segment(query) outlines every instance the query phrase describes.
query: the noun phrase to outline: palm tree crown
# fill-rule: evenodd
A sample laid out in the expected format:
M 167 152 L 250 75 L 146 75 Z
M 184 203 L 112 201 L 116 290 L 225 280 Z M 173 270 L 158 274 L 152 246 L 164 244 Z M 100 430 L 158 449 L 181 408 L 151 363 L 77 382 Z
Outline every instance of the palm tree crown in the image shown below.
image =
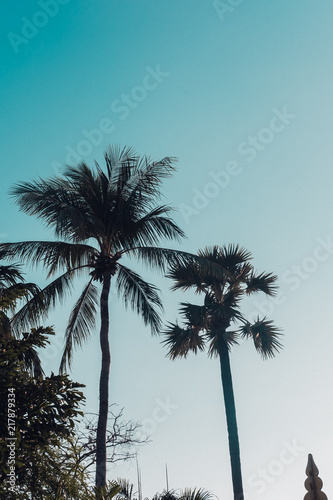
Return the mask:
M 95 324 L 96 312 L 100 311 L 100 340 L 102 355 L 102 365 L 100 383 L 100 406 L 97 439 L 97 487 L 105 486 L 106 449 L 105 441 L 108 406 L 108 385 L 110 364 L 109 331 L 109 314 L 108 305 L 111 281 L 115 281 L 116 291 L 123 299 L 125 304 L 142 316 L 145 324 L 151 327 L 152 333 L 158 333 L 161 326 L 160 313 L 162 306 L 156 287 L 142 279 L 139 275 L 121 262 L 122 257 L 134 258 L 164 272 L 169 265 L 184 264 L 192 260 L 194 255 L 157 246 L 162 239 L 177 240 L 184 237 L 184 233 L 170 217 L 171 208 L 160 203 L 161 193 L 160 188 L 162 181 L 173 173 L 175 158 L 165 158 L 156 162 L 147 157 L 140 158 L 130 147 L 121 148 L 116 146 L 106 151 L 104 171 L 97 162 L 93 170 L 84 163 L 67 167 L 62 178 L 53 178 L 21 183 L 15 186 L 12 193 L 21 210 L 42 219 L 46 225 L 54 230 L 57 241 L 31 241 L 1 244 L 0 248 L 8 258 L 22 258 L 35 264 L 42 263 L 47 270 L 49 277 L 61 272 L 43 291 L 45 306 L 53 305 L 71 289 L 75 278 L 85 272 L 88 276 L 88 280 L 71 313 L 65 335 L 65 345 L 60 367 L 62 372 L 69 366 L 72 358 L 73 348 L 82 344 L 90 334 Z
M 105 154 L 106 172 L 96 163 L 94 171 L 84 163 L 74 167 L 67 167 L 63 178 L 54 178 L 18 184 L 12 191 L 21 210 L 42 219 L 47 225 L 54 229 L 56 237 L 63 241 L 34 241 L 1 244 L 7 258 L 12 256 L 28 260 L 36 264 L 42 262 L 47 269 L 49 277 L 64 269 L 62 274 L 43 290 L 46 299 L 50 305 L 72 287 L 73 279 L 84 271 L 89 272 L 89 279 L 72 312 L 66 333 L 66 344 L 61 366 L 63 371 L 71 359 L 72 347 L 81 344 L 93 327 L 99 296 L 96 284 L 103 281 L 105 274 L 116 277 L 116 287 L 124 302 L 140 314 L 153 333 L 157 333 L 161 325 L 158 311 L 162 306 L 155 287 L 142 279 L 137 273 L 119 262 L 123 256 L 133 257 L 164 270 L 165 266 L 173 262 L 186 261 L 186 254 L 156 247 L 162 238 L 169 240 L 182 238 L 185 234 L 170 218 L 171 207 L 155 204 L 161 195 L 159 187 L 162 180 L 173 172 L 175 159 L 167 158 L 155 163 L 146 157 L 140 159 L 131 148 L 114 147 Z
M 207 345 L 209 356 L 217 355 L 219 357 L 229 439 L 229 447 L 234 495 L 234 500 L 244 500 L 241 470 L 239 442 L 233 389 L 229 357 L 229 352 L 239 337 L 252 338 L 255 348 L 264 358 L 271 357 L 282 347 L 279 341 L 280 332 L 268 319 L 258 317 L 254 323 L 250 323 L 240 311 L 240 301 L 244 296 L 259 292 L 274 296 L 276 276 L 266 273 L 257 274 L 250 262 L 251 254 L 236 244 L 222 247 L 215 246 L 198 252 L 199 256 L 215 264 L 214 273 L 194 261 L 186 265 L 176 263 L 171 266 L 168 276 L 175 281 L 172 289 L 185 291 L 192 288 L 198 294 L 204 294 L 204 302 L 201 306 L 182 302 L 180 311 L 184 321 L 183 327 L 176 323 L 170 323 L 165 334 L 164 342 L 169 349 L 168 355 L 172 359 L 179 357 L 186 357 L 191 350 L 195 353 L 204 350 Z M 220 273 L 215 269 L 220 266 Z M 232 325 L 236 328 L 231 330 Z
M 231 245 L 220 247 L 216 246 L 199 251 L 198 255 L 221 266 L 221 272 L 212 274 L 195 261 L 190 265 L 176 264 L 170 268 L 168 276 L 174 280 L 173 290 L 185 290 L 193 289 L 198 294 L 204 294 L 204 304 L 201 306 L 182 302 L 180 311 L 184 321 L 183 328 L 177 324 L 169 324 L 164 343 L 169 347 L 169 356 L 172 360 L 178 357 L 186 357 L 190 350 L 195 352 L 204 350 L 208 343 L 209 355 L 218 355 L 221 342 L 225 343 L 229 350 L 237 342 L 237 338 L 241 337 L 252 338 L 256 350 L 265 358 L 274 356 L 282 346 L 278 339 L 280 332 L 269 320 L 259 318 L 252 324 L 246 320 L 240 310 L 240 301 L 244 296 L 263 291 L 267 295 L 274 296 L 276 292 L 276 277 L 270 273 L 256 274 L 254 268 L 250 262 L 251 254 L 237 245 Z M 235 330 L 228 329 L 237 322 L 239 327 Z

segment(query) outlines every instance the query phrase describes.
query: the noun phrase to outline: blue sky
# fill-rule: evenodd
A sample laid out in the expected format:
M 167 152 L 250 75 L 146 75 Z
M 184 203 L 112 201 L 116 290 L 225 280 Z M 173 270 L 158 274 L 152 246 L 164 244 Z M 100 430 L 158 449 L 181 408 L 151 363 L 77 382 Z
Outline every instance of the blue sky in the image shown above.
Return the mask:
M 36 220 L 20 213 L 7 194 L 14 182 L 59 174 L 65 162 L 102 160 L 104 149 L 111 143 L 128 144 L 158 160 L 166 155 L 178 157 L 178 171 L 165 185 L 166 201 L 178 209 L 175 218 L 189 236 L 180 247 L 193 252 L 206 245 L 238 243 L 252 252 L 256 269 L 272 271 L 279 276 L 280 298 L 273 304 L 258 296 L 244 305 L 246 314 L 268 314 L 284 331 L 284 350 L 274 360 L 263 362 L 249 343 L 243 343 L 231 353 L 241 446 L 245 490 L 248 500 L 302 498 L 307 453 L 313 453 L 328 496 L 333 492 L 332 463 L 332 312 L 333 235 L 332 224 L 332 103 L 333 73 L 330 65 L 333 41 L 331 26 L 333 7 L 330 1 L 245 0 L 224 2 L 183 0 L 48 1 L 5 1 L 1 25 L 1 131 L 2 163 L 0 240 L 48 239 L 53 236 Z M 114 294 L 111 309 L 112 370 L 110 386 L 112 401 L 124 407 L 126 416 L 154 427 L 150 444 L 141 449 L 139 457 L 144 493 L 148 497 L 165 486 L 164 467 L 168 463 L 170 487 L 178 488 L 196 485 L 212 489 L 220 499 L 231 497 L 231 483 L 223 402 L 217 362 L 203 355 L 172 363 L 165 358 L 165 350 L 134 315 L 126 314 Z M 71 377 L 87 384 L 88 411 L 96 411 L 100 361 L 97 334 L 84 350 L 77 352 Z M 51 314 L 49 323 L 54 324 L 59 338 L 47 355 L 47 369 L 56 369 L 61 355 L 61 341 L 71 300 Z M 165 322 L 177 318 L 177 303 L 191 297 L 170 293 L 167 280 L 141 269 L 147 278 L 161 286 L 165 308 Z M 110 478 L 121 474 L 135 481 L 135 468 L 125 465 L 110 472 Z M 42 284 L 44 278 L 41 270 L 29 271 L 28 277 Z M 153 415 L 160 414 L 162 422 L 152 424 Z

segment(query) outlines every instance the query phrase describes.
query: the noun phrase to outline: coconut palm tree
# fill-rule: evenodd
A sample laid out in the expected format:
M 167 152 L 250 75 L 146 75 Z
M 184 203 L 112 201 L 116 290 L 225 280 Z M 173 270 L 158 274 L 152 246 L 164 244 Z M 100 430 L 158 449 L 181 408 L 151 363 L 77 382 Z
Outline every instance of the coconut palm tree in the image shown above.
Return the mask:
M 253 323 L 248 322 L 240 310 L 240 301 L 244 296 L 263 291 L 267 295 L 274 295 L 276 290 L 275 283 L 277 277 L 266 273 L 257 274 L 250 262 L 251 254 L 237 245 L 221 246 L 216 246 L 199 251 L 198 255 L 215 263 L 222 266 L 220 277 L 214 276 L 195 262 L 189 265 L 177 264 L 173 265 L 167 275 L 175 281 L 173 290 L 186 290 L 193 289 L 198 294 L 203 294 L 205 302 L 201 306 L 182 302 L 180 311 L 184 321 L 184 326 L 174 323 L 169 324 L 164 342 L 169 348 L 168 356 L 172 359 L 179 357 L 186 357 L 191 350 L 195 353 L 204 350 L 208 345 L 208 355 L 219 357 L 228 432 L 234 496 L 234 500 L 243 500 L 243 492 L 239 443 L 234 396 L 230 366 L 229 353 L 232 346 L 237 343 L 237 337 L 252 338 L 256 350 L 265 358 L 272 357 L 282 347 L 278 339 L 280 332 L 269 320 L 259 318 Z M 236 330 L 229 329 L 236 324 Z
M 46 311 L 41 292 L 39 287 L 35 284 L 26 282 L 18 264 L 12 265 L 0 265 L 0 338 L 6 339 L 19 337 L 27 326 L 32 325 L 36 325 L 37 320 L 45 315 Z M 43 370 L 36 349 L 32 348 L 24 353 L 23 361 L 26 369 L 30 374 L 36 378 L 43 374 Z M 0 251 L 0 260 L 3 256 L 3 252 Z M 19 303 L 19 308 L 16 307 Z
M 30 302 L 30 307 L 26 308 L 24 315 L 20 314 L 15 319 L 16 327 L 24 327 L 28 321 L 33 322 L 37 314 L 37 306 L 40 305 L 40 313 L 42 313 L 42 298 L 38 286 L 32 283 L 26 283 L 18 264 L 7 265 L 1 264 L 0 269 L 0 321 L 4 327 L 3 334 L 10 337 L 13 333 L 13 328 L 14 317 L 12 323 L 9 319 L 6 313 L 9 312 L 14 313 L 17 303 L 21 300 L 26 302 Z M 0 250 L 0 262 L 6 253 Z M 31 299 L 35 299 L 34 303 Z M 23 304 L 21 303 L 22 309 Z
M 147 157 L 140 158 L 131 148 L 114 146 L 105 153 L 105 170 L 96 162 L 94 168 L 90 168 L 84 163 L 66 168 L 63 176 L 20 183 L 11 192 L 22 211 L 42 219 L 46 225 L 54 230 L 57 241 L 28 241 L 16 243 L 5 243 L 0 246 L 7 258 L 19 258 L 35 264 L 42 263 L 48 271 L 48 278 L 62 271 L 42 292 L 47 306 L 53 305 L 70 290 L 76 277 L 84 273 L 88 276 L 88 280 L 71 313 L 65 335 L 65 345 L 60 368 L 62 373 L 70 365 L 73 349 L 85 341 L 94 327 L 97 309 L 100 314 L 100 341 L 102 357 L 99 391 L 99 413 L 97 434 L 96 471 L 96 487 L 104 487 L 106 482 L 106 434 L 109 403 L 109 374 L 111 362 L 109 340 L 109 302 L 111 281 L 115 285 L 117 293 L 122 296 L 125 306 L 129 306 L 142 316 L 145 324 L 150 326 L 153 334 L 158 333 L 161 325 L 160 312 L 162 305 L 156 287 L 142 279 L 139 275 L 120 261 L 125 257 L 145 263 L 164 272 L 169 265 L 186 264 L 194 258 L 191 254 L 157 246 L 162 239 L 178 240 L 184 237 L 184 233 L 170 217 L 171 207 L 159 204 L 160 186 L 163 179 L 170 176 L 174 170 L 175 159 L 168 157 L 156 162 Z

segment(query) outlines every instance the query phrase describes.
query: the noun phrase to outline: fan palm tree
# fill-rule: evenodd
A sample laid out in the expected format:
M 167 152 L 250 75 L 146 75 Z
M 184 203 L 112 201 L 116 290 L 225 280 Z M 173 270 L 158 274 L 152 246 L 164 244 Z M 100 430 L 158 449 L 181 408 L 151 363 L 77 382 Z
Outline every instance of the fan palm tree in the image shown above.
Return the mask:
M 130 147 L 121 148 L 116 146 L 107 151 L 104 156 L 106 167 L 104 171 L 96 162 L 93 170 L 84 163 L 66 168 L 63 176 L 20 183 L 13 188 L 12 193 L 21 210 L 42 219 L 46 225 L 54 230 L 57 241 L 29 241 L 14 243 L 5 243 L 0 246 L 7 258 L 19 258 L 35 264 L 42 263 L 48 271 L 48 278 L 59 272 L 63 272 L 42 291 L 47 306 L 54 305 L 72 286 L 74 279 L 83 273 L 88 274 L 88 280 L 71 313 L 65 335 L 65 345 L 60 367 L 61 373 L 70 365 L 73 349 L 83 343 L 90 334 L 95 324 L 95 316 L 98 309 L 100 314 L 100 341 L 102 357 L 99 391 L 99 412 L 96 447 L 96 487 L 104 487 L 106 480 L 106 434 L 109 403 L 109 374 L 111 362 L 109 340 L 109 301 L 111 281 L 115 283 L 117 293 L 122 296 L 125 306 L 131 306 L 143 319 L 145 324 L 150 326 L 153 334 L 158 333 L 161 325 L 160 314 L 162 307 L 157 288 L 144 280 L 135 272 L 120 262 L 123 257 L 133 258 L 165 272 L 168 265 L 187 264 L 195 257 L 188 253 L 157 247 L 161 239 L 178 240 L 184 237 L 184 233 L 170 217 L 171 208 L 158 203 L 161 195 L 160 186 L 163 179 L 170 176 L 174 170 L 175 159 L 168 157 L 156 162 L 147 157 L 140 158 Z
M 174 323 L 169 324 L 164 342 L 169 348 L 168 356 L 172 359 L 179 357 L 186 357 L 191 350 L 195 353 L 203 351 L 208 344 L 208 352 L 210 356 L 215 355 L 219 357 L 228 432 L 234 496 L 234 500 L 243 500 L 243 492 L 239 443 L 234 396 L 229 357 L 229 352 L 232 346 L 237 343 L 237 337 L 252 338 L 255 348 L 264 358 L 272 357 L 282 347 L 278 339 L 279 331 L 269 320 L 259 318 L 253 323 L 248 322 L 240 311 L 240 301 L 244 296 L 263 291 L 267 295 L 274 295 L 276 290 L 275 283 L 277 277 L 267 273 L 257 274 L 250 262 L 251 254 L 237 245 L 230 245 L 221 247 L 216 246 L 199 251 L 198 255 L 221 266 L 221 273 L 219 277 L 213 275 L 195 262 L 188 265 L 176 264 L 171 267 L 168 276 L 175 281 L 172 289 L 177 290 L 184 290 L 193 289 L 198 294 L 204 294 L 204 302 L 202 306 L 185 303 L 181 303 L 181 314 L 184 319 L 184 326 Z M 236 330 L 229 330 L 236 323 Z

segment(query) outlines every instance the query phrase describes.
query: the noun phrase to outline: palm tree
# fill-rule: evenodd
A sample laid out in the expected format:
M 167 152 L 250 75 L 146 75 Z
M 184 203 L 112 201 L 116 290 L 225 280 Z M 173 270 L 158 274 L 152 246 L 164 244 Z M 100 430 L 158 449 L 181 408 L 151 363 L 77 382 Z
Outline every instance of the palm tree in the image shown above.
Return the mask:
M 186 488 L 178 493 L 171 491 L 165 491 L 161 494 L 156 494 L 152 500 L 212 500 L 216 498 L 212 493 L 207 490 L 201 488 L 199 489 Z
M 37 320 L 45 315 L 46 311 L 41 292 L 39 287 L 35 284 L 26 282 L 18 264 L 11 265 L 0 265 L 0 338 L 6 339 L 17 338 L 21 335 L 25 328 L 30 325 L 36 325 Z M 33 347 L 25 353 L 22 359 L 26 369 L 31 375 L 37 378 L 44 373 L 41 364 L 37 351 Z M 0 261 L 4 255 L 0 250 Z M 21 307 L 17 310 L 18 302 Z
M 278 340 L 279 331 L 269 320 L 259 318 L 252 324 L 246 320 L 240 310 L 239 303 L 244 296 L 259 292 L 274 296 L 276 289 L 275 285 L 276 275 L 262 273 L 257 275 L 250 261 L 251 254 L 237 245 L 231 245 L 220 247 L 216 246 L 199 251 L 198 255 L 207 259 L 221 266 L 221 273 L 219 277 L 213 275 L 195 262 L 189 265 L 177 264 L 171 266 L 168 276 L 175 281 L 173 290 L 184 290 L 193 289 L 196 293 L 204 295 L 204 304 L 200 306 L 182 302 L 180 311 L 184 319 L 184 327 L 177 324 L 169 324 L 164 342 L 169 348 L 168 356 L 172 359 L 179 357 L 186 357 L 190 350 L 196 353 L 203 350 L 208 344 L 208 355 L 219 357 L 228 432 L 234 496 L 234 500 L 243 500 L 243 491 L 238 432 L 233 388 L 229 357 L 229 352 L 232 346 L 237 343 L 237 337 L 252 338 L 256 350 L 265 358 L 272 357 L 282 347 Z M 235 323 L 239 326 L 234 330 L 228 329 Z
M 25 328 L 29 325 L 35 325 L 38 319 L 46 315 L 46 310 L 43 301 L 43 297 L 40 288 L 35 284 L 26 282 L 19 270 L 19 266 L 15 265 L 13 266 L 0 266 L 0 322 L 3 328 L 3 334 L 8 337 L 12 336 L 17 337 L 21 329 Z M 7 317 L 8 312 L 12 314 L 11 318 Z M 21 306 L 17 309 L 18 303 Z M 19 276 L 19 280 L 15 279 Z
M 104 487 L 106 482 L 106 434 L 109 403 L 109 374 L 111 361 L 109 342 L 109 299 L 111 282 L 115 281 L 116 290 L 123 298 L 125 306 L 131 306 L 143 319 L 145 324 L 150 326 L 153 334 L 159 333 L 161 323 L 159 312 L 162 307 L 157 288 L 144 280 L 135 272 L 120 262 L 123 257 L 134 258 L 164 272 L 169 265 L 184 265 L 192 260 L 194 255 L 157 246 L 161 239 L 180 240 L 185 234 L 170 217 L 171 207 L 157 204 L 161 195 L 160 186 L 163 179 L 170 176 L 174 170 L 175 159 L 168 157 L 156 162 L 147 157 L 140 158 L 130 147 L 121 148 L 116 146 L 105 152 L 105 171 L 96 162 L 93 170 L 84 163 L 67 167 L 63 176 L 20 183 L 11 191 L 21 210 L 42 219 L 46 225 L 54 230 L 57 241 L 30 241 L 15 243 L 5 243 L 0 246 L 7 258 L 18 258 L 27 260 L 34 264 L 42 263 L 48 271 L 49 278 L 62 269 L 62 273 L 42 291 L 47 306 L 54 305 L 72 286 L 74 279 L 84 271 L 88 276 L 88 280 L 71 313 L 65 335 L 65 345 L 60 367 L 62 373 L 70 365 L 73 348 L 82 344 L 90 334 L 95 324 L 95 316 L 99 307 L 100 315 L 100 341 L 102 357 L 99 391 L 99 412 L 96 447 L 96 487 Z M 101 292 L 96 284 L 101 286 Z

